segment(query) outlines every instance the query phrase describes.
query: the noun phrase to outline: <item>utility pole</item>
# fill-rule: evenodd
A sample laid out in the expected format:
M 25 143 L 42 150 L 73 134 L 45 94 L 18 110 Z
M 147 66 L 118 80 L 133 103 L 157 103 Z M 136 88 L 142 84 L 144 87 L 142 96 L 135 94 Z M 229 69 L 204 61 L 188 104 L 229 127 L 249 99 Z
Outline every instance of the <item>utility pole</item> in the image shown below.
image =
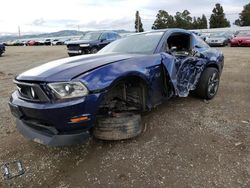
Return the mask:
M 19 39 L 21 36 L 20 25 L 19 27 L 18 25 L 18 33 Z

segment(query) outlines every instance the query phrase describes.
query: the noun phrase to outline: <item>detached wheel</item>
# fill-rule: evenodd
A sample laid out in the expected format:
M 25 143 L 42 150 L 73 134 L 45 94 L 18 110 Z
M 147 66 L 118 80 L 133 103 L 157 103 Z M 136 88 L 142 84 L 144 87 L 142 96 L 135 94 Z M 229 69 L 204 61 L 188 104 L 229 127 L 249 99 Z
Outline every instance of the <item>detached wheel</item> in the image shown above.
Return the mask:
M 96 138 L 103 140 L 122 140 L 132 138 L 138 135 L 142 132 L 142 129 L 141 116 L 136 114 L 130 113 L 118 113 L 114 117 L 100 118 L 98 119 L 98 123 L 95 127 L 93 133 Z
M 200 80 L 196 89 L 195 92 L 198 97 L 209 100 L 213 98 L 216 95 L 217 91 L 218 91 L 220 78 L 219 73 L 217 69 L 212 67 L 209 67 L 205 69 L 201 76 Z

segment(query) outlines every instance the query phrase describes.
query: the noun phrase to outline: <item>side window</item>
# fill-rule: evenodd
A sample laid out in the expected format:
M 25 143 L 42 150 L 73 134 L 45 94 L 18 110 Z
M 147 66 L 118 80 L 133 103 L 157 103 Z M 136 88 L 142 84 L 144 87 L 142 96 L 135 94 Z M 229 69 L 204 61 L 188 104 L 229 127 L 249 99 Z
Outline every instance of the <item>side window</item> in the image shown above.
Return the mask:
M 108 40 L 115 40 L 116 39 L 116 35 L 113 33 L 108 33 Z
M 200 48 L 209 48 L 209 45 L 204 42 L 199 36 L 193 35 L 194 40 L 193 47 Z

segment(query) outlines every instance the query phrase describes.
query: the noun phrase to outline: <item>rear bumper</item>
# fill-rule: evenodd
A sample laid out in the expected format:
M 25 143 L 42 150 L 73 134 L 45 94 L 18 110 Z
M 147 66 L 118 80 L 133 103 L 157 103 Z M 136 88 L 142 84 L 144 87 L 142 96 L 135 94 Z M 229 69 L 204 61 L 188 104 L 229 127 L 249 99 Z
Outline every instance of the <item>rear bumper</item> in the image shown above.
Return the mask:
M 89 131 L 85 131 L 79 132 L 79 131 L 73 134 L 51 134 L 36 130 L 37 129 L 32 128 L 21 120 L 17 119 L 16 121 L 16 125 L 19 132 L 26 138 L 35 142 L 46 145 L 53 146 L 62 146 L 69 145 L 80 144 L 86 142 L 89 138 L 90 136 Z

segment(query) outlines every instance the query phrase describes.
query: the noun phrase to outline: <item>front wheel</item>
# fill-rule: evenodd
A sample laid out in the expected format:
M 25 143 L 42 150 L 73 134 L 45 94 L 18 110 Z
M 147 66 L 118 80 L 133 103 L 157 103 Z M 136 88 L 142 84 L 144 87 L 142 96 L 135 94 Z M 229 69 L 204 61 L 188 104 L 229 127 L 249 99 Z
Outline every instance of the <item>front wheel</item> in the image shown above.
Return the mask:
M 92 53 L 90 54 L 94 54 L 98 52 L 98 49 L 94 47 L 93 47 L 90 52 Z
M 200 78 L 199 82 L 195 91 L 196 95 L 201 98 L 209 100 L 213 98 L 216 94 L 218 90 L 219 86 L 220 77 L 219 73 L 217 69 L 212 67 L 209 67 L 205 69 Z

